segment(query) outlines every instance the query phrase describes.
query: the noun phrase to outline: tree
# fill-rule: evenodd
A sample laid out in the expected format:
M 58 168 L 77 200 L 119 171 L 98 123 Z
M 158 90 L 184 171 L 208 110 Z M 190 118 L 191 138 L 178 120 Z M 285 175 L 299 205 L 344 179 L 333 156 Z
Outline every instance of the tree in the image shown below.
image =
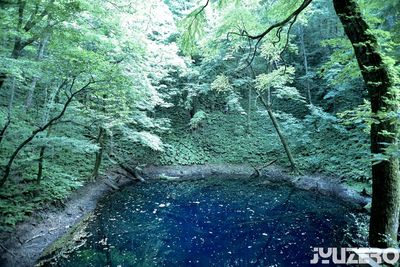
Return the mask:
M 272 97 L 272 89 L 276 89 L 275 95 L 279 98 L 291 99 L 299 101 L 304 101 L 298 92 L 295 88 L 288 85 L 293 81 L 294 72 L 294 68 L 281 67 L 275 70 L 272 70 L 268 73 L 259 75 L 257 78 L 257 87 L 259 94 L 260 99 L 266 110 L 272 122 L 276 132 L 281 142 L 290 163 L 291 168 L 294 173 L 299 174 L 301 173 L 296 164 L 287 140 L 279 125 L 273 110 Z M 263 97 L 264 92 L 267 96 L 267 100 Z
M 165 4 L 155 5 L 153 1 L 85 1 L 43 0 L 21 1 L 0 1 L 0 75 L 0 80 L 5 81 L 0 92 L 0 124 L 1 145 L 0 162 L 2 179 L 0 193 L 10 195 L 10 206 L 36 206 L 63 199 L 68 193 L 93 177 L 100 176 L 104 167 L 114 163 L 106 156 L 113 153 L 129 165 L 133 158 L 133 154 L 148 147 L 158 153 L 164 148 L 159 135 L 169 128 L 169 120 L 153 111 L 171 106 L 165 99 L 173 95 L 166 85 L 171 84 L 186 71 L 186 64 L 173 38 L 176 30 L 172 14 Z M 74 91 L 69 91 L 67 85 L 61 87 L 56 98 L 53 94 L 63 81 L 68 81 L 68 87 L 76 77 L 74 89 L 78 89 L 87 80 L 103 81 L 90 86 L 91 90 L 85 90 L 74 96 L 63 115 L 55 121 Z M 12 222 L 28 215 L 30 209 L 19 210 L 19 215 L 11 216 L 16 209 L 0 212 L 0 225 L 6 219 Z M 14 202 L 17 194 L 8 192 L 27 192 L 31 192 Z M 141 164 L 145 159 L 139 158 L 136 163 Z M 150 15 L 142 10 L 155 12 Z M 36 197 L 29 200 L 28 195 Z
M 0 24 L 0 28 L 7 29 L 7 38 L 12 38 L 14 39 L 10 55 L 11 59 L 17 59 L 21 56 L 24 49 L 38 40 L 43 37 L 43 38 L 50 33 L 56 25 L 68 19 L 71 15 L 80 10 L 80 1 L 63 1 L 57 2 L 54 0 L 49 0 L 43 1 L 37 0 L 31 1 L 19 0 L 14 4 L 5 5 L 6 8 L 2 11 L 6 19 L 4 19 L 5 24 Z M 6 66 L 0 68 L 0 90 L 3 86 L 4 82 L 10 74 L 7 70 Z M 13 24 L 15 21 L 15 25 L 10 25 L 10 20 Z M 38 59 L 40 59 L 40 51 L 39 53 Z
M 0 181 L 0 187 L 4 185 L 8 178 L 10 174 L 12 166 L 14 162 L 20 151 L 36 137 L 40 133 L 46 130 L 53 125 L 59 121 L 64 115 L 75 96 L 88 88 L 91 84 L 96 81 L 91 80 L 74 92 L 69 95 L 64 105 L 59 114 L 52 118 L 47 122 L 43 125 L 39 127 L 35 130 L 25 139 L 19 144 L 12 154 L 4 168 L 4 173 L 3 171 L 2 177 Z M 71 91 L 75 84 L 75 79 L 71 80 L 69 90 Z
M 371 33 L 369 25 L 363 17 L 359 6 L 355 0 L 333 0 L 335 10 L 354 49 L 355 55 L 371 100 L 371 108 L 374 121 L 372 125 L 370 134 L 371 140 L 371 151 L 374 157 L 384 155 L 384 159 L 373 163 L 372 168 L 373 191 L 370 230 L 370 246 L 385 247 L 396 246 L 399 225 L 400 193 L 399 161 L 396 155 L 389 152 L 397 149 L 398 124 L 396 115 L 398 111 L 398 101 L 396 89 L 397 76 L 387 59 L 380 53 L 376 37 Z M 278 38 L 288 24 L 288 35 L 292 27 L 301 13 L 311 4 L 313 0 L 304 0 L 298 7 L 288 13 L 284 18 L 273 24 L 259 34 L 252 35 L 244 28 L 235 34 L 256 42 L 255 47 L 256 52 L 262 40 L 269 34 L 278 31 Z M 210 3 L 208 1 L 201 11 Z M 200 11 L 196 10 L 194 16 Z
M 369 240 L 372 247 L 386 247 L 397 246 L 397 234 L 399 226 L 400 198 L 400 186 L 399 159 L 394 155 L 388 155 L 386 151 L 388 147 L 397 147 L 398 121 L 390 114 L 398 112 L 398 96 L 396 91 L 395 74 L 390 72 L 390 66 L 384 58 L 379 50 L 377 39 L 371 32 L 369 26 L 365 20 L 356 1 L 354 0 L 333 0 L 335 9 L 344 27 L 345 31 L 353 46 L 360 69 L 368 91 L 371 103 L 371 109 L 374 122 L 371 128 L 371 152 L 375 155 L 379 155 L 386 154 L 386 159 L 374 163 L 372 167 L 373 190 Z

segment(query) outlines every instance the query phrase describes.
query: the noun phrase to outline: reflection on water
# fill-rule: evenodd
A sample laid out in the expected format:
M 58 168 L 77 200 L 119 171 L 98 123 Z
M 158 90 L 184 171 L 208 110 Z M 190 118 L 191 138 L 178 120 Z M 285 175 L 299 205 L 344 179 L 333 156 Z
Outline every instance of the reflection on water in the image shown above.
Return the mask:
M 102 201 L 96 211 L 96 215 L 85 230 L 91 234 L 87 239 L 86 244 L 56 264 L 60 266 L 282 266 L 308 266 L 313 254 L 311 247 L 337 247 L 345 244 L 346 239 L 353 238 L 344 232 L 354 226 L 354 212 L 349 209 L 336 199 L 320 196 L 315 193 L 298 190 L 282 185 L 263 184 L 261 180 L 251 179 L 216 179 L 210 178 L 206 180 L 178 181 L 152 181 L 138 184 L 120 191 Z

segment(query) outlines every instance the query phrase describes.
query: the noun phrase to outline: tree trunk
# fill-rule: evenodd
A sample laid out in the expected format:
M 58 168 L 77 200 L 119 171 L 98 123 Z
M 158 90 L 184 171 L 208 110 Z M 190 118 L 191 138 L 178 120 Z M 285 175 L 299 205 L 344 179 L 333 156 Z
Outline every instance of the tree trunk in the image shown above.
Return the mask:
M 33 77 L 32 81 L 26 100 L 25 109 L 28 110 L 29 110 L 32 104 L 32 102 L 36 86 L 38 81 L 39 81 L 39 77 L 38 76 L 34 76 L 36 77 Z M 39 61 L 43 58 L 44 54 L 45 48 L 47 44 L 49 37 L 47 34 L 40 43 L 39 46 L 36 60 Z
M 372 114 L 376 121 L 371 128 L 371 152 L 374 154 L 384 154 L 387 144 L 397 147 L 397 142 L 396 135 L 398 132 L 398 124 L 397 120 L 389 117 L 389 113 L 398 111 L 395 94 L 392 90 L 393 82 L 382 56 L 379 52 L 378 44 L 376 39 L 369 30 L 369 26 L 363 18 L 356 0 L 333 0 L 333 2 L 336 12 L 342 23 L 345 31 L 353 46 L 358 63 L 370 97 L 371 103 Z M 383 248 L 397 246 L 397 235 L 399 226 L 400 194 L 399 162 L 398 158 L 392 155 L 388 155 L 389 159 L 372 165 L 372 170 L 373 190 L 369 238 L 370 246 Z M 385 112 L 386 116 L 378 116 L 380 112 Z M 385 132 L 391 134 L 382 134 Z
M 29 110 L 32 104 L 33 100 L 34 93 L 37 83 L 39 79 L 39 77 L 33 77 L 31 85 L 29 89 L 28 94 L 26 100 L 25 107 L 26 111 L 30 111 Z
M 252 89 L 253 88 L 249 87 L 248 94 L 248 103 L 247 120 L 247 133 L 250 133 L 251 131 L 251 109 L 252 93 Z
M 91 80 L 86 84 L 78 90 L 73 93 L 69 96 L 62 109 L 57 116 L 54 117 L 50 120 L 44 125 L 38 128 L 32 132 L 30 136 L 20 143 L 14 151 L 5 166 L 4 171 L 0 180 L 0 188 L 4 185 L 8 178 L 10 174 L 12 166 L 14 162 L 20 151 L 36 137 L 39 133 L 44 131 L 54 124 L 59 121 L 59 119 L 63 117 L 67 109 L 75 96 L 83 91 L 89 87 L 95 81 Z M 75 78 L 74 78 L 70 87 L 69 90 L 73 90 L 72 89 L 75 83 Z
M 2 88 L 4 83 L 7 78 L 7 74 L 5 73 L 0 73 L 0 90 Z
M 96 156 L 95 163 L 92 175 L 92 180 L 96 180 L 98 177 L 103 155 L 104 138 L 104 134 L 105 132 L 103 127 L 100 127 L 98 136 L 96 141 L 100 148 L 99 149 L 96 153 Z
M 193 96 L 192 98 L 192 102 L 191 109 L 189 111 L 190 119 L 192 119 L 198 110 L 198 96 Z
M 261 101 L 266 109 L 269 116 L 277 133 L 286 153 L 286 154 L 291 165 L 291 168 L 294 173 L 301 173 L 299 169 L 297 167 L 295 161 L 291 152 L 288 144 L 282 132 L 278 122 L 275 117 L 272 110 L 271 106 L 261 95 L 260 97 Z
M 43 174 L 44 158 L 46 147 L 44 144 L 40 149 L 38 163 L 37 182 L 36 180 L 37 184 L 41 184 L 40 183 L 42 179 Z M 48 138 L 50 136 L 52 127 L 50 126 L 47 131 L 46 136 Z
M 17 59 L 19 58 L 21 54 L 23 49 L 26 45 L 25 45 L 20 37 L 16 37 L 15 39 L 14 46 L 12 51 L 11 56 L 13 59 Z M 8 74 L 4 72 L 3 72 L 1 73 L 0 74 L 0 89 L 2 88 L 8 76 Z
M 15 95 L 16 83 L 16 79 L 14 76 L 12 80 L 12 85 L 10 93 L 10 96 L 8 108 L 8 117 L 10 117 L 11 119 L 13 107 Z
M 7 116 L 7 120 L 0 132 L 0 144 L 1 144 L 5 136 L 6 132 L 8 128 L 11 123 L 12 112 L 14 99 L 15 95 L 16 79 L 17 78 L 13 77 L 12 87 L 11 87 L 9 103 L 8 108 Z
M 308 61 L 307 54 L 304 41 L 304 26 L 301 26 L 300 33 L 300 45 L 302 52 L 303 56 L 303 60 L 305 72 L 305 77 L 307 93 L 309 104 L 312 105 L 312 98 L 311 93 L 310 84 L 308 76 L 309 70 L 308 65 Z
M 8 117 L 6 122 L 2 129 L 1 128 L 0 135 L 0 144 L 1 144 L 5 136 L 6 132 L 8 128 L 11 123 L 11 121 L 10 117 Z

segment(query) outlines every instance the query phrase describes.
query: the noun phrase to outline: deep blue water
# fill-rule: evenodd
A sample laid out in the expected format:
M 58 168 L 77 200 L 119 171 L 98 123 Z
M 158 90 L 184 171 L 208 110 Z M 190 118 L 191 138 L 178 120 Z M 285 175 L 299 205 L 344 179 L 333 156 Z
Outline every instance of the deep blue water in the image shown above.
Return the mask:
M 302 191 L 283 185 L 263 184 L 261 180 L 249 179 L 210 179 L 205 180 L 179 181 L 149 181 L 126 188 L 104 199 L 100 204 L 86 230 L 91 236 L 87 238 L 85 245 L 56 264 L 60 266 L 283 266 L 308 266 L 313 254 L 311 247 L 347 246 L 354 228 L 354 214 L 359 215 L 337 199 L 321 196 L 313 192 Z

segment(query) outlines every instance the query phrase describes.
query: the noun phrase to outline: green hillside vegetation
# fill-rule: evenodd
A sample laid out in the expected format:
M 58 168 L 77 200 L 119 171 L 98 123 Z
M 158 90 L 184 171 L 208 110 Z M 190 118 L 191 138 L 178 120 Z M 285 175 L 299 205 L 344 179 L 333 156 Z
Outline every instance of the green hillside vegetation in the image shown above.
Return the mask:
M 337 178 L 360 191 L 374 189 L 372 209 L 372 224 L 372 245 L 387 246 L 394 241 L 379 241 L 377 235 L 384 234 L 392 238 L 398 228 L 399 196 L 400 184 L 398 160 L 400 153 L 398 146 L 399 97 L 399 47 L 400 25 L 398 1 L 332 0 L 281 0 L 199 1 L 165 0 L 157 3 L 153 1 L 35 0 L 0 0 L 0 230 L 6 232 L 48 206 L 61 208 L 71 192 L 104 176 L 120 163 L 131 166 L 152 165 L 243 164 L 259 167 L 277 159 L 276 165 L 292 174 L 315 174 Z M 379 227 L 386 220 L 391 222 L 385 231 Z

